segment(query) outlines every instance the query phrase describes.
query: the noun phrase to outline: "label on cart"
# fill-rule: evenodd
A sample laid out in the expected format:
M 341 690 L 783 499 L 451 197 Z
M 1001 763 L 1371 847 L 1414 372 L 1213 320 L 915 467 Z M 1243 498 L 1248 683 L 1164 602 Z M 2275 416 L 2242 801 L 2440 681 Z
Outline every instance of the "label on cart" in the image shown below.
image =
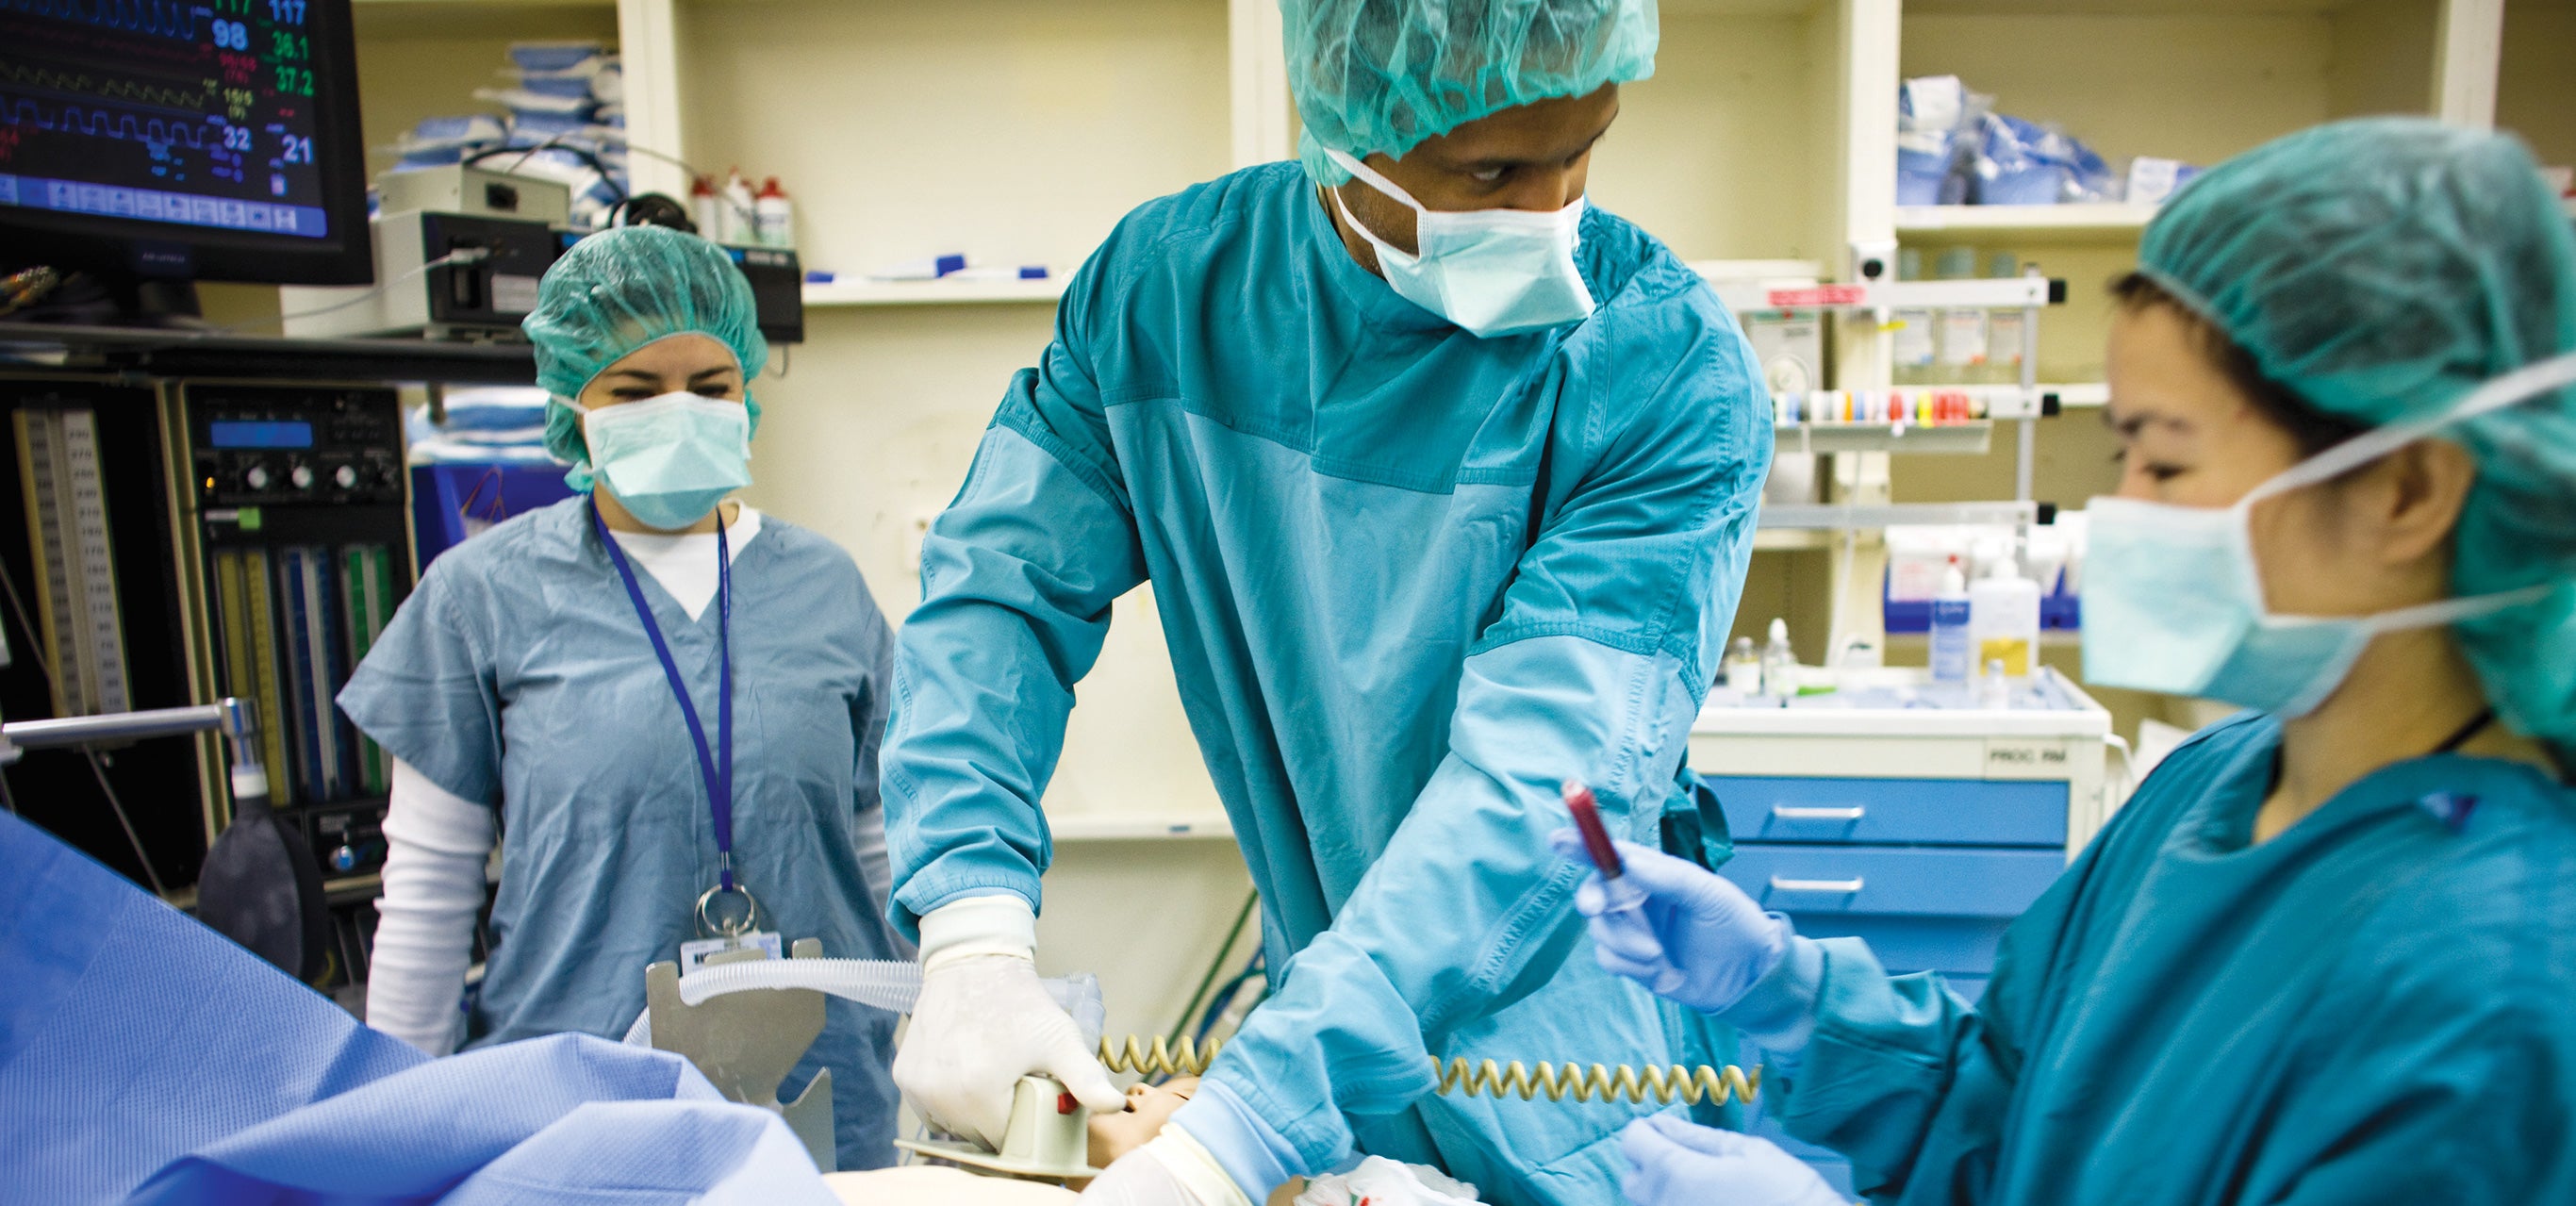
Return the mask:
M 2062 780 L 2070 777 L 2070 754 L 2064 741 L 1993 738 L 1986 742 L 1985 777 L 1991 779 L 2043 779 Z

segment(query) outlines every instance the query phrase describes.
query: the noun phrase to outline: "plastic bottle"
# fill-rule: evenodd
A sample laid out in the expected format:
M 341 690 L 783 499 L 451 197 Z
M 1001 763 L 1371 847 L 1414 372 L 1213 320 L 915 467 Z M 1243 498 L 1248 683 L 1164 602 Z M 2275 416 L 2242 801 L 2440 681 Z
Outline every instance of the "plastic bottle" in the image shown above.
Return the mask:
M 1937 683 L 1965 684 L 1976 661 L 1970 632 L 1972 603 L 1965 576 L 1955 554 L 1943 573 L 1942 582 L 1932 602 L 1929 635 L 1929 660 L 1931 677 Z
M 1963 384 L 1983 381 L 1989 352 L 1988 311 L 1979 307 L 1954 307 L 1938 312 L 1936 381 L 1943 384 Z M 1940 280 L 1974 279 L 1979 258 L 1974 247 L 1954 247 L 1942 252 L 1937 261 L 1936 274 Z
M 1977 579 L 1970 587 L 1970 635 L 1976 650 L 1977 665 L 1989 666 L 2000 661 L 2004 677 L 2014 680 L 2027 679 L 2035 666 L 2040 627 L 2040 592 L 2037 584 L 2021 576 L 2009 558 L 1996 562 L 1988 576 Z
M 1937 377 L 1936 311 L 1926 308 L 1899 308 L 1889 316 L 1895 327 L 1891 334 L 1893 382 L 1900 385 L 1933 384 Z M 1899 250 L 1897 278 L 1902 281 L 1922 280 L 1922 252 L 1914 247 Z
M 754 209 L 757 240 L 763 246 L 785 248 L 793 246 L 793 205 L 776 176 L 768 177 L 755 198 Z
M 712 240 L 720 237 L 723 223 L 721 206 L 712 177 L 700 174 L 693 180 L 691 192 L 691 216 L 701 235 Z
M 1763 694 L 1763 662 L 1750 636 L 1738 636 L 1731 642 L 1723 666 L 1728 687 L 1749 699 Z
M 748 182 L 737 167 L 731 169 L 720 194 L 721 213 L 715 240 L 721 243 L 739 246 L 754 243 L 756 234 L 753 225 L 756 208 L 756 198 Z
M 1783 699 L 1795 697 L 1798 693 L 1797 661 L 1789 642 L 1785 620 L 1776 616 L 1770 623 L 1761 658 L 1762 678 L 1766 694 Z
M 2021 309 L 1996 309 L 1987 314 L 1987 348 L 1983 379 L 1994 384 L 2018 385 L 2021 381 L 2024 356 L 2025 334 L 2028 328 L 2029 311 Z M 1987 263 L 1989 278 L 2008 279 L 2020 275 L 2018 260 L 2011 252 L 1995 252 Z

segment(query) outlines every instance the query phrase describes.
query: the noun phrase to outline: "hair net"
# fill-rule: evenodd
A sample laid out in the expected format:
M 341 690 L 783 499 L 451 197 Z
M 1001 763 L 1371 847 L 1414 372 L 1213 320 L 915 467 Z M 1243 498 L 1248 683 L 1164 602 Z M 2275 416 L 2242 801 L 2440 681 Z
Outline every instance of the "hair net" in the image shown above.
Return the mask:
M 703 334 L 725 345 L 739 361 L 752 431 L 756 432 L 761 411 L 748 386 L 765 366 L 769 347 L 757 327 L 755 303 L 748 282 L 723 248 L 695 235 L 654 225 L 607 229 L 577 241 L 541 279 L 537 308 L 521 324 L 534 346 L 538 383 L 557 399 L 548 408 L 545 439 L 549 452 L 575 466 L 567 479 L 576 489 L 590 489 L 591 475 L 579 415 L 565 405 L 605 368 L 649 343 L 680 334 Z
M 1300 155 L 1311 177 L 1330 187 L 1349 177 L 1320 153 L 1327 146 L 1361 158 L 1378 151 L 1399 159 L 1420 142 L 1502 109 L 1546 98 L 1588 95 L 1606 84 L 1650 77 L 1658 38 L 1657 0 L 1282 0 L 1289 81 L 1303 121 Z
M 2182 189 L 2145 231 L 2140 269 L 2246 350 L 2265 374 L 2323 410 L 2376 425 L 2438 416 L 2484 380 L 2576 349 L 2576 232 L 2521 143 L 2507 136 L 2449 128 L 2425 119 L 2369 119 L 2322 126 L 2275 141 L 2219 166 Z M 2576 388 L 2563 388 L 2440 430 L 2475 456 L 2480 470 L 2455 534 L 2454 595 L 2474 597 L 2548 583 L 2558 588 L 2540 601 L 2456 625 L 2462 644 L 2500 714 L 2519 730 L 2576 749 Z

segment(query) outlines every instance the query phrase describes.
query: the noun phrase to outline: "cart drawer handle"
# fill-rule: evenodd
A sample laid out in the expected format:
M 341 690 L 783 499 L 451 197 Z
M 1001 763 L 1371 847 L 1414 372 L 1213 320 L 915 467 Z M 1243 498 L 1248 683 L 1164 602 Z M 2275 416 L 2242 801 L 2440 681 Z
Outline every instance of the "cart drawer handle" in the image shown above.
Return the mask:
M 1863 891 L 1865 880 L 1858 877 L 1846 880 L 1820 880 L 1786 879 L 1775 876 L 1769 880 L 1772 891 L 1852 894 Z
M 1771 809 L 1773 818 L 1785 821 L 1858 821 L 1865 816 L 1866 809 L 1862 806 L 1832 807 L 1799 807 L 1784 805 L 1774 805 Z

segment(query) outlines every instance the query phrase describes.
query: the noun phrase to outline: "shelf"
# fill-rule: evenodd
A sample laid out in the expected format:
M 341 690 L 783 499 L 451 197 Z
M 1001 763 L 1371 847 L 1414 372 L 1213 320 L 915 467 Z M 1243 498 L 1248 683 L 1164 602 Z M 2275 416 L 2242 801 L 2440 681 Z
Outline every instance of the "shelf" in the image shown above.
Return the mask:
M 1787 274 L 1767 278 L 1733 272 L 1743 261 L 1690 263 L 1729 309 L 1739 312 L 1785 310 L 1845 310 L 1948 307 L 1957 308 L 2021 309 L 2055 304 L 2064 298 L 2064 283 L 2040 277 L 2023 277 L 1935 281 L 1820 283 L 1811 276 Z
M 1754 551 L 1789 552 L 1830 550 L 1836 546 L 1837 533 L 1825 530 L 1760 527 L 1755 531 Z M 1766 503 L 1766 511 L 1771 507 Z
M 1775 426 L 1775 451 L 1804 453 L 1848 453 L 1871 452 L 1978 455 L 1989 450 L 1993 428 L 1992 419 L 1930 425 L 1893 423 L 1855 423 L 1779 424 Z
M 2029 417 L 2042 414 L 2042 406 L 2025 404 L 2017 407 L 2011 404 L 2026 400 L 2023 386 L 2009 384 L 1895 385 L 1898 391 L 1959 392 L 1988 402 L 1990 414 L 1997 418 Z M 2107 404 L 2108 388 L 2107 383 L 2040 383 L 2031 389 L 2044 401 L 2053 397 L 2059 409 L 2098 408 Z
M 1232 839 L 1234 835 L 1228 819 L 1223 814 L 1162 816 L 1080 815 L 1053 815 L 1047 819 L 1052 840 L 1065 842 L 1185 839 Z
M 2043 237 L 2053 234 L 2064 235 L 2135 236 L 2157 212 L 2153 205 L 2117 203 L 2022 206 L 1898 206 L 1896 224 L 1899 234 L 1993 233 Z
M 852 280 L 805 284 L 802 288 L 803 303 L 807 308 L 847 306 L 1056 303 L 1066 285 L 1067 277 L 1056 276 L 1038 280 L 956 280 L 892 281 Z
M 1978 502 L 1859 505 L 1829 504 L 1765 504 L 1760 511 L 1759 526 L 1764 529 L 1788 529 L 1824 532 L 1885 527 L 1891 525 L 1949 524 L 2018 524 L 2036 520 L 2037 503 L 2027 501 L 1982 501 Z

